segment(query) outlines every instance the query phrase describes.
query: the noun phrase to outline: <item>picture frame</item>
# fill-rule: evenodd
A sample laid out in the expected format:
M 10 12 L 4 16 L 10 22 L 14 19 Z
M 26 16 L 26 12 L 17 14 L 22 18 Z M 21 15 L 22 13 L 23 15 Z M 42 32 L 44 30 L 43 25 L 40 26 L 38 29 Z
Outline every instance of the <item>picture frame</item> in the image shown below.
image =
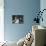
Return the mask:
M 24 15 L 12 15 L 12 23 L 15 24 L 23 24 L 24 22 Z

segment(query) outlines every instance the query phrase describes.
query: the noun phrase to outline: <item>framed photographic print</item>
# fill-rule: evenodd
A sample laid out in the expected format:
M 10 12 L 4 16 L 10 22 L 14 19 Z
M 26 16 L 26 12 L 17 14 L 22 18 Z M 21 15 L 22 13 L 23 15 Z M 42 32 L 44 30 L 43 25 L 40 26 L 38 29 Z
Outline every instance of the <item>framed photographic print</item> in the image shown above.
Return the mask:
M 12 15 L 12 23 L 15 24 L 23 24 L 24 22 L 24 15 Z

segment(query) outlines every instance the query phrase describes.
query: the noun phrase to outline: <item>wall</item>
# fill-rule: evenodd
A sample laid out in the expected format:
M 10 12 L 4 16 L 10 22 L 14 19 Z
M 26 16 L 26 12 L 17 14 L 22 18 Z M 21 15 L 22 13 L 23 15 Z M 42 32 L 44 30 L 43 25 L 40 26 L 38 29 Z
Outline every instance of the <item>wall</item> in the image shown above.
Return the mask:
M 37 12 L 38 12 L 40 8 L 40 0 L 5 0 L 4 3 L 5 4 L 4 9 L 4 20 L 5 24 L 4 22 L 5 26 L 4 24 L 5 28 L 5 33 L 4 31 L 5 35 L 5 40 L 10 41 L 17 41 L 21 38 L 25 36 L 32 28 L 32 21 L 34 18 L 34 17 L 38 16 L 34 13 Z M 24 15 L 24 24 L 12 24 L 12 15 L 19 15 L 17 14 L 22 15 Z
M 4 0 L 0 0 L 0 42 L 4 41 Z

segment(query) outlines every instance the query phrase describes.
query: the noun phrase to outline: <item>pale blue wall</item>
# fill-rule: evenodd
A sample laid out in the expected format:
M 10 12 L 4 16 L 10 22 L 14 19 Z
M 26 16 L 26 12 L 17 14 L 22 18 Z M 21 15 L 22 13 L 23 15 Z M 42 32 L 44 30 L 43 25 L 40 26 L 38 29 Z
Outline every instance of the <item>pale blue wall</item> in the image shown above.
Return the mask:
M 39 10 L 37 9 L 40 9 L 40 0 L 5 0 L 5 6 L 4 13 L 5 17 L 4 15 L 5 19 L 5 24 L 4 22 L 5 26 L 4 24 L 5 28 L 5 40 L 12 41 L 16 41 L 25 36 L 26 33 L 27 35 L 27 31 L 28 33 L 31 29 L 32 25 L 32 21 L 35 16 L 36 16 L 35 12 Z M 11 15 L 19 15 L 17 14 L 22 15 L 24 15 L 24 24 L 12 24 L 12 20 L 11 22 L 12 19 L 11 17 L 13 16 Z

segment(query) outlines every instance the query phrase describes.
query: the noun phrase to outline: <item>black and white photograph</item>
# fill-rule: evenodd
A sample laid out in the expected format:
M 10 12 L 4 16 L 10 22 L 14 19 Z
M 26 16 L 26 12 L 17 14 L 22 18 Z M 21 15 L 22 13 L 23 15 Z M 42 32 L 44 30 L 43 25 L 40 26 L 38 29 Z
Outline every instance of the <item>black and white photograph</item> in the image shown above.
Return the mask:
M 17 24 L 23 24 L 24 22 L 24 16 L 22 15 L 12 15 L 12 23 Z

